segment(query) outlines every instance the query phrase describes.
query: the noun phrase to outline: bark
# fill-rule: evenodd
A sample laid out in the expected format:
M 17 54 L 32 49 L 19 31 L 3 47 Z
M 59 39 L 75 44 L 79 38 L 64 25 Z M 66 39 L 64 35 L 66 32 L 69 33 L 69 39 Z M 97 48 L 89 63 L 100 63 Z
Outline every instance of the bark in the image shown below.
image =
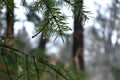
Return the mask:
M 13 41 L 14 27 L 13 28 L 14 24 L 14 0 L 8 1 L 10 0 L 8 0 L 4 1 L 4 2 L 6 6 L 6 25 L 7 23 L 6 30 L 6 35 L 5 44 L 11 46 L 13 46 Z M 12 80 L 12 76 L 14 75 L 15 68 L 12 69 L 14 70 L 8 69 L 8 66 L 12 66 L 7 64 L 12 62 L 11 57 L 6 56 L 5 54 L 8 54 L 6 53 L 10 51 L 7 49 L 3 49 L 2 51 L 1 49 L 1 54 L 3 61 L 3 65 L 1 65 L 0 69 L 1 70 L 6 71 L 1 74 L 3 75 L 0 75 L 1 78 L 0 79 L 3 80 L 9 80 L 7 79 Z M 7 62 L 6 59 L 5 58 L 7 58 Z M 0 63 L 1 64 L 1 60 Z
M 11 6 L 7 5 L 6 8 L 7 6 L 6 17 L 7 26 L 6 33 L 6 44 L 12 46 L 13 45 L 13 41 L 14 29 L 14 1 L 12 0 L 11 3 L 12 1 L 12 5 Z
M 81 70 L 84 70 L 84 62 L 83 49 L 84 48 L 83 44 L 84 46 L 83 37 L 84 39 L 83 34 L 84 31 L 82 23 L 82 18 L 80 13 L 77 13 L 79 14 L 74 14 L 74 27 L 73 40 L 73 54 L 74 62 L 77 68 Z M 80 2 L 79 5 L 83 4 L 83 0 L 76 0 L 76 2 Z M 79 11 L 75 9 L 74 8 L 74 12 L 76 13 L 76 11 Z
M 43 38 L 43 32 L 40 37 L 40 39 L 39 43 L 38 48 L 44 51 L 45 51 L 45 47 L 48 40 L 47 38 Z

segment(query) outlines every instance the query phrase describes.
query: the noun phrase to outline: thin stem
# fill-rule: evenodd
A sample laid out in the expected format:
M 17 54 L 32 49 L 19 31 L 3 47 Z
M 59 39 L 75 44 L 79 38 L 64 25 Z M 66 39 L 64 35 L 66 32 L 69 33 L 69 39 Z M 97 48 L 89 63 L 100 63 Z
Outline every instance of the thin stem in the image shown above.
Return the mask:
M 28 63 L 28 55 L 25 55 L 26 63 L 26 67 L 28 78 L 28 80 L 30 80 L 29 72 Z
M 39 80 L 39 72 L 36 61 L 35 57 L 33 55 L 32 59 L 33 58 L 35 68 L 37 75 L 37 80 Z
M 44 65 L 52 69 L 53 70 L 62 77 L 66 80 L 70 80 L 58 70 L 52 65 L 48 64 L 45 63 L 47 62 L 43 59 L 38 59 L 38 61 L 42 63 Z
M 37 57 L 30 55 L 29 54 L 15 48 L 13 48 L 9 46 L 1 44 L 0 45 L 2 47 L 7 48 L 13 50 L 20 53 L 17 54 L 21 53 L 26 56 L 26 65 L 28 65 L 28 57 L 33 57 L 39 62 L 44 65 L 48 67 L 54 71 L 59 75 L 65 79 L 65 80 L 69 80 L 67 77 L 58 70 L 51 64 L 49 64 L 47 60 L 44 59 L 39 57 L 39 60 Z M 28 70 L 28 67 L 25 68 Z M 29 80 L 30 80 L 30 79 L 29 78 Z
M 1 50 L 2 59 L 3 59 L 7 72 L 9 79 L 12 80 L 12 77 L 10 75 L 9 69 L 6 61 L 4 55 L 3 50 Z

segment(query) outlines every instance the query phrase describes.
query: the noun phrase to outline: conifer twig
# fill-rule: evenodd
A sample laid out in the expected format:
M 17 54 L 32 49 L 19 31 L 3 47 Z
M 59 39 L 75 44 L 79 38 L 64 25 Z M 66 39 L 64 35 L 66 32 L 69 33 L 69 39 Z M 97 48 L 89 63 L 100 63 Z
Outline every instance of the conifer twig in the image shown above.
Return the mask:
M 69 80 L 67 77 L 54 67 L 55 66 L 49 63 L 48 62 L 48 61 L 44 59 L 39 57 L 40 58 L 38 58 L 34 56 L 29 54 L 17 49 L 4 44 L 0 44 L 1 47 L 7 48 L 12 50 L 19 53 L 17 53 L 17 54 L 21 53 L 26 56 L 26 64 L 28 67 L 28 60 L 27 62 L 28 58 L 29 57 L 33 57 L 39 62 L 48 67 L 54 71 L 66 80 Z M 27 67 L 26 68 L 27 70 Z
M 30 80 L 29 72 L 28 63 L 28 55 L 25 55 L 26 63 L 26 67 L 28 78 L 28 80 Z
M 9 79 L 12 80 L 12 77 L 10 75 L 9 69 L 6 61 L 4 55 L 3 50 L 1 50 L 2 59 L 3 59 L 7 72 Z
M 33 60 L 35 68 L 37 75 L 37 80 L 39 80 L 39 72 L 36 61 L 35 57 L 33 55 L 33 58 L 32 56 Z

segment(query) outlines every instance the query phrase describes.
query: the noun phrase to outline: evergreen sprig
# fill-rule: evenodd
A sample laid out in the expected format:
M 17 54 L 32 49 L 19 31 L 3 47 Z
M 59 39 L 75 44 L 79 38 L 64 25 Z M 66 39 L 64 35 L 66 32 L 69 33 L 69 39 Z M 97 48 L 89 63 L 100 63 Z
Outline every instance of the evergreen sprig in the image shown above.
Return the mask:
M 18 61 L 16 61 L 15 65 L 17 62 L 19 67 L 20 66 L 23 71 L 23 72 L 20 72 L 18 69 L 19 74 L 21 73 L 23 73 L 16 78 L 23 79 L 21 78 L 25 77 L 29 80 L 33 78 L 33 79 L 35 78 L 39 79 L 39 75 L 40 77 L 39 72 L 40 71 L 43 69 L 43 73 L 47 68 L 49 69 L 48 72 L 53 75 L 55 76 L 56 74 L 62 78 L 64 80 L 72 80 L 68 77 L 70 76 L 65 75 L 66 71 L 65 73 L 64 70 L 61 66 L 61 68 L 56 67 L 56 66 L 51 64 L 50 62 L 49 64 L 49 61 L 43 58 L 40 58 L 39 56 L 39 58 L 36 56 L 31 55 L 27 53 L 25 53 L 22 51 L 12 47 L 8 46 L 4 44 L 0 44 L 0 49 L 2 52 L 1 48 L 2 48 L 7 51 L 8 51 L 8 53 L 4 54 L 4 56 L 11 53 L 9 51 L 11 50 L 14 51 L 14 55 L 13 53 L 11 56 L 15 55 L 15 57 L 18 57 Z M 8 73 L 9 75 L 8 63 L 6 63 L 6 65 Z M 24 71 L 25 69 L 26 73 L 24 73 Z M 51 69 L 53 72 L 50 72 Z M 2 55 L 4 53 L 3 51 Z M 22 61 L 22 64 L 19 64 L 21 63 Z M 20 60 L 20 63 L 19 62 Z M 54 72 L 56 73 L 53 73 Z
M 87 22 L 85 21 L 89 19 L 88 15 L 90 14 L 90 11 L 86 11 L 85 8 L 85 6 L 83 4 L 83 0 L 62 0 L 66 3 L 68 4 L 66 5 L 71 7 L 71 11 L 72 11 L 74 15 L 73 16 L 78 19 L 82 21 L 83 23 Z
M 55 0 L 48 0 L 50 1 L 45 0 L 42 0 L 38 1 L 34 3 L 34 7 L 33 8 L 38 10 L 41 11 L 42 10 L 43 17 L 44 19 L 42 23 L 38 24 L 37 25 L 37 32 L 33 37 L 33 38 L 41 32 L 43 32 L 43 36 L 46 37 L 47 37 L 47 33 L 48 35 L 50 31 L 52 33 L 55 34 L 64 35 L 64 32 L 67 31 L 71 30 L 71 29 L 68 25 L 67 27 L 67 23 L 65 21 L 64 17 L 61 12 L 60 10 L 62 9 L 59 8 L 55 6 L 57 6 Z

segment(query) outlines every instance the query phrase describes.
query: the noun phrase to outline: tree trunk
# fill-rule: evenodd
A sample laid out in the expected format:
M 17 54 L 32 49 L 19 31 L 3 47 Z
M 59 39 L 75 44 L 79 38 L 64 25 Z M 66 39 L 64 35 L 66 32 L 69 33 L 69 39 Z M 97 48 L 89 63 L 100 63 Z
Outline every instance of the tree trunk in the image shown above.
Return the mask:
M 47 41 L 46 37 L 44 40 L 43 35 L 43 34 L 42 32 L 40 39 L 38 48 L 46 49 L 45 48 L 45 46 Z
M 13 35 L 14 35 L 14 0 L 12 0 L 7 2 L 11 2 L 11 3 L 7 3 L 11 5 L 6 5 L 7 8 L 7 11 L 6 11 L 6 22 L 7 22 L 7 29 L 6 29 L 6 44 L 11 46 L 13 45 Z M 12 4 L 11 4 L 12 3 Z
M 74 10 L 74 26 L 73 41 L 73 54 L 74 62 L 77 68 L 81 70 L 84 70 L 84 61 L 83 50 L 84 46 L 82 45 L 84 45 L 83 36 L 84 29 L 83 28 L 82 22 L 82 18 L 80 13 L 80 8 L 76 10 L 76 7 Z M 83 0 L 75 0 L 75 3 L 78 5 L 82 6 L 83 2 Z M 78 3 L 79 1 L 79 5 Z M 79 12 L 77 12 L 78 10 Z
M 43 32 L 40 37 L 38 48 L 43 51 L 44 54 L 45 51 L 45 46 L 48 40 L 47 38 L 43 38 Z
M 14 29 L 13 25 L 14 27 L 14 0 L 7 0 L 5 1 L 4 1 L 6 8 L 6 25 L 7 23 L 6 31 L 6 35 L 5 44 L 11 46 L 13 46 L 13 41 Z M 1 74 L 3 75 L 0 75 L 0 79 L 3 80 L 9 80 L 7 79 L 12 80 L 12 76 L 14 75 L 14 71 L 16 71 L 16 68 L 12 67 L 12 69 L 9 69 L 9 67 L 10 67 L 15 63 L 13 62 L 12 64 L 12 61 L 13 57 L 7 55 L 7 53 L 10 51 L 8 49 L 4 49 L 0 51 L 2 52 L 1 53 L 3 61 L 2 63 L 4 64 L 0 67 L 0 70 L 6 71 Z M 1 61 L 0 63 L 1 65 Z

